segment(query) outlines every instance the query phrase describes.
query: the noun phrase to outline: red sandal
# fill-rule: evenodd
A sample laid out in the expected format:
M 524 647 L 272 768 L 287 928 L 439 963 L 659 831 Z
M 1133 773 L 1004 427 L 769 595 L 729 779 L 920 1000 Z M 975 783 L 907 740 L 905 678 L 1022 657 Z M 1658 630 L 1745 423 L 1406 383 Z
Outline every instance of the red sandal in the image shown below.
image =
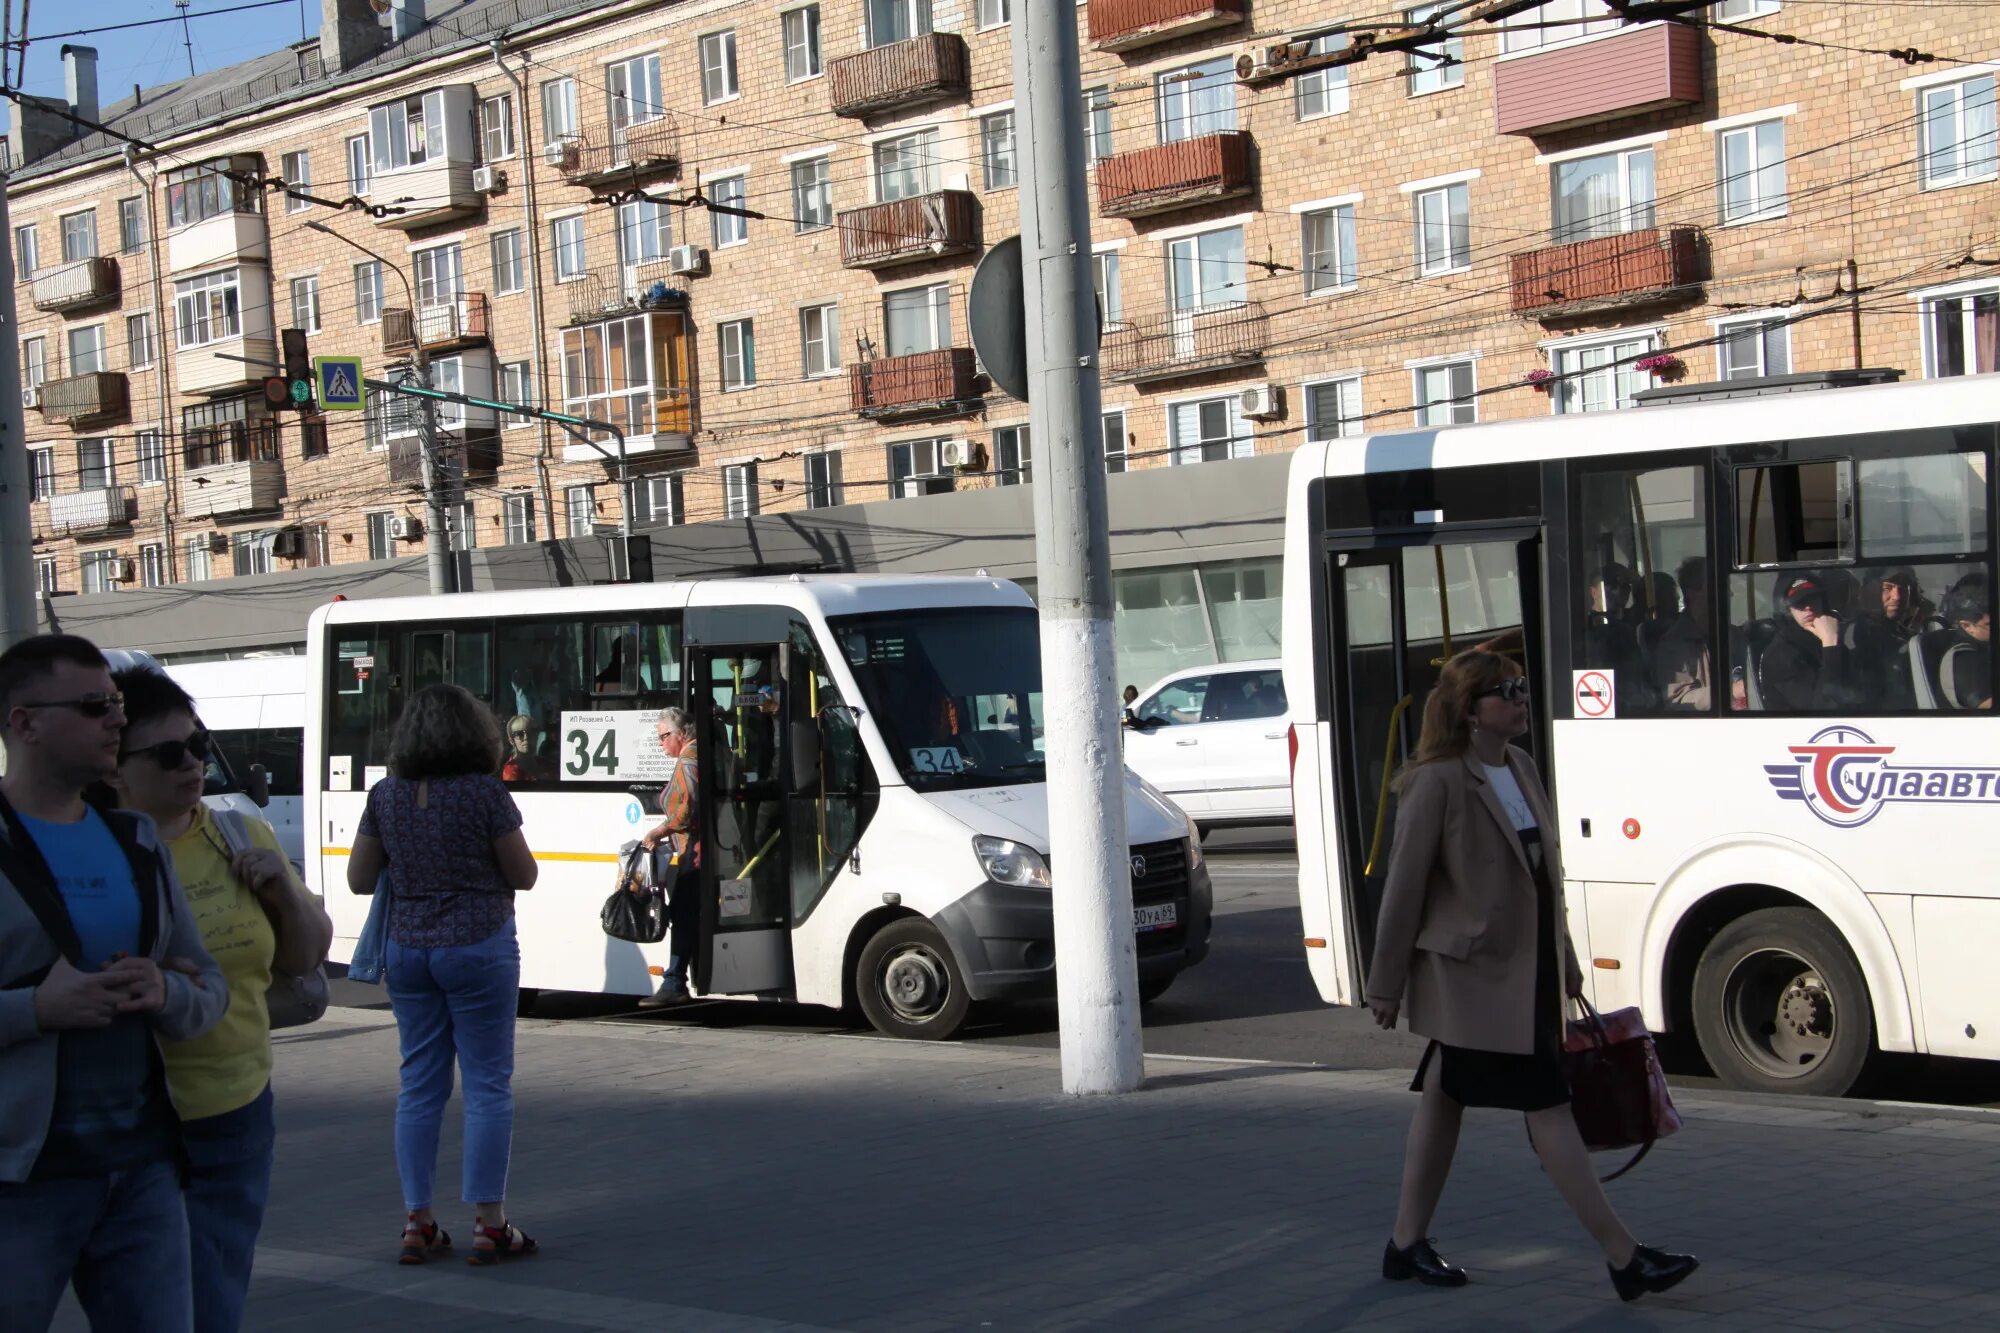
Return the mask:
M 414 1213 L 408 1217 L 402 1236 L 399 1263 L 405 1265 L 418 1265 L 427 1262 L 430 1258 L 448 1253 L 451 1248 L 451 1241 L 447 1232 L 434 1220 L 428 1224 L 418 1224 Z
M 474 1249 L 467 1255 L 467 1263 L 476 1266 L 489 1266 L 497 1264 L 504 1258 L 528 1256 L 538 1252 L 538 1244 L 511 1222 L 500 1228 L 488 1228 L 481 1219 L 475 1219 L 475 1234 Z

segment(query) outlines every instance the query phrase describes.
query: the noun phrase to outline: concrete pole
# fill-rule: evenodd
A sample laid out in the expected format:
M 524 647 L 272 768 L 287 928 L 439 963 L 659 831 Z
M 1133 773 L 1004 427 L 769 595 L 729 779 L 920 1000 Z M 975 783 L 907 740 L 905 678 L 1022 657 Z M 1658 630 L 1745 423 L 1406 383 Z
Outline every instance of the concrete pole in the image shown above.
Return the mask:
M 0 650 L 38 633 L 39 621 L 30 511 L 30 473 L 21 389 L 20 326 L 17 315 L 13 243 L 5 177 L 0 175 Z
M 420 450 L 421 482 L 425 503 L 425 540 L 429 590 L 432 595 L 444 595 L 455 591 L 455 580 L 444 517 L 445 509 L 440 487 L 437 464 L 438 436 L 435 399 L 420 398 Z M 419 387 L 431 388 L 428 356 L 421 344 L 420 312 L 412 299 L 410 311 L 413 323 L 418 325 L 419 344 L 413 359 Z
M 1013 24 L 1015 111 L 1033 455 L 1048 791 L 1063 1090 L 1074 1095 L 1134 1091 L 1144 1079 L 1120 736 L 1118 732 L 1108 526 L 1084 153 L 1085 138 L 1075 0 L 1019 0 Z

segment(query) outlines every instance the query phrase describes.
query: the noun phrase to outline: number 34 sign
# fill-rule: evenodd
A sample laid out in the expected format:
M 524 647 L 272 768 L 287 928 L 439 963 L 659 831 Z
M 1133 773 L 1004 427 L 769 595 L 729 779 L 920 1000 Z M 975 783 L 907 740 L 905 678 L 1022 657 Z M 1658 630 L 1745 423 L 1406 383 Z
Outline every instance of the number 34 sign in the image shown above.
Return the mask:
M 658 710 L 609 712 L 563 712 L 560 733 L 560 766 L 562 780 L 581 782 L 621 781 L 665 783 L 671 776 L 675 762 L 662 753 L 657 737 Z

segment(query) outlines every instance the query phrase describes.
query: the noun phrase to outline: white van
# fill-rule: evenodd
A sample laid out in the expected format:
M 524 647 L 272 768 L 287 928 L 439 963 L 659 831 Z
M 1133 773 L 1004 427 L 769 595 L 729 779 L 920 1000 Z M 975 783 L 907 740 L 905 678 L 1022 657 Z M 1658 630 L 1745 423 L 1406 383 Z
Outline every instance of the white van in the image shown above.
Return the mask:
M 254 767 L 262 770 L 269 799 L 261 813 L 274 827 L 286 856 L 300 869 L 304 866 L 302 757 L 307 659 L 303 654 L 172 665 L 165 671 L 195 699 L 196 711 L 231 770 L 247 774 Z

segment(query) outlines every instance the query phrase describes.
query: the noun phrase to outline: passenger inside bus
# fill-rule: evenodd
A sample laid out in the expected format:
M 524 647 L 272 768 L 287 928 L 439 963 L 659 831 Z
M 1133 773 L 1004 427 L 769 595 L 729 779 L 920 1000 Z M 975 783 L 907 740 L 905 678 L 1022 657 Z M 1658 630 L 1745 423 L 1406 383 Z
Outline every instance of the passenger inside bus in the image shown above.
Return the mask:
M 1812 575 L 1789 573 L 1778 576 L 1775 597 L 1782 611 L 1772 621 L 1769 640 L 1757 658 L 1758 685 L 1763 710 L 1773 712 L 1806 712 L 1851 706 L 1856 700 L 1851 653 L 1843 640 L 1841 623 L 1821 576 L 1827 571 L 1814 571 Z
M 541 728 L 531 716 L 516 713 L 506 719 L 503 729 L 506 750 L 500 776 L 505 783 L 546 780 L 550 775 L 546 758 L 540 751 Z
M 1616 561 L 1606 561 L 1587 584 L 1588 613 L 1585 618 L 1582 651 L 1582 666 L 1613 672 L 1621 711 L 1636 713 L 1652 711 L 1658 701 L 1639 646 L 1638 627 L 1634 622 L 1632 600 L 1635 581 L 1630 570 Z M 1647 619 L 1642 607 L 1637 619 Z
M 1684 560 L 1676 574 L 1681 610 L 1658 631 L 1650 653 L 1656 687 L 1667 709 L 1675 711 L 1706 712 L 1712 707 L 1714 676 L 1707 585 L 1707 558 L 1696 556 Z
M 1933 606 L 1924 596 L 1913 569 L 1903 565 L 1880 571 L 1862 585 L 1858 615 L 1845 636 L 1853 652 L 1857 687 L 1871 707 L 1894 710 L 1913 708 L 1918 704 L 1909 649 L 1910 642 L 1931 625 Z
M 1963 710 L 1990 710 L 1993 706 L 1992 681 L 1992 607 L 1988 580 L 1984 572 L 1974 572 L 1959 580 L 1945 597 L 1944 614 L 1951 640 L 1943 652 L 1938 674 L 1948 707 Z

